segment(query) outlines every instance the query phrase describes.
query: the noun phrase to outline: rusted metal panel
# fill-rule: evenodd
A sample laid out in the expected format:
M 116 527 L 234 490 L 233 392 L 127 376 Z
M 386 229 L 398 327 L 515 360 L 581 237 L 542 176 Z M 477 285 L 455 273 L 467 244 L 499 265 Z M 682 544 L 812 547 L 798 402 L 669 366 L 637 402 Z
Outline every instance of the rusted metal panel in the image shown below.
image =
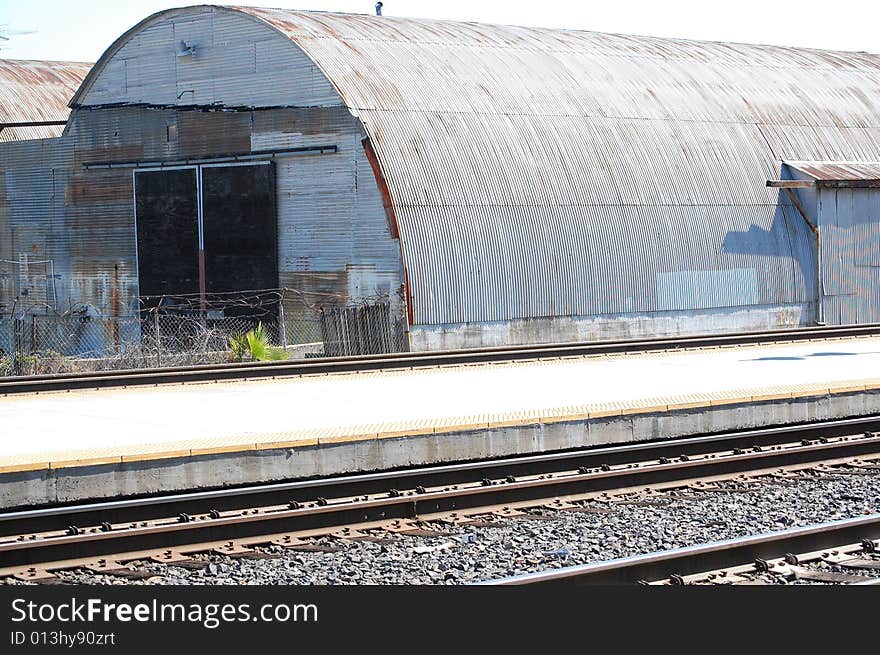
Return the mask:
M 45 311 L 52 296 L 47 290 L 51 283 L 51 262 L 62 245 L 54 238 L 59 212 L 59 198 L 56 193 L 59 182 L 56 173 L 63 175 L 62 158 L 56 157 L 39 141 L 23 141 L 3 144 L 4 154 L 14 151 L 20 164 L 15 168 L 6 167 L 0 159 L 0 168 L 4 168 L 5 188 L 1 213 L 5 215 L 0 236 L 0 276 L 7 281 L 2 288 L 0 303 L 16 313 L 31 311 Z
M 92 64 L 63 62 L 7 60 L 0 59 L 0 142 L 51 137 L 60 135 L 69 113 L 68 102 L 91 67 Z M 47 126 L 34 125 L 17 127 L 3 127 L 8 124 L 23 123 L 46 123 L 55 123 Z
M 322 301 L 342 304 L 396 291 L 401 285 L 399 245 L 389 233 L 380 196 L 360 141 L 365 137 L 359 123 L 344 109 L 280 109 L 261 112 L 184 112 L 169 109 L 124 107 L 78 111 L 68 136 L 48 141 L 8 144 L 0 150 L 0 169 L 4 183 L 0 204 L 0 258 L 15 261 L 21 251 L 53 260 L 61 300 L 84 304 L 97 316 L 136 312 L 138 291 L 131 169 L 85 169 L 87 162 L 158 159 L 232 152 L 246 153 L 267 148 L 331 143 L 337 146 L 336 154 L 275 158 L 278 171 L 279 285 L 292 284 L 291 274 L 315 272 L 329 283 L 320 285 Z M 290 318 L 306 312 L 306 304 L 286 307 Z M 176 139 L 168 139 L 167 125 L 178 126 Z
M 834 162 L 785 162 L 788 167 L 799 171 L 816 182 L 818 186 L 850 187 L 857 188 L 880 188 L 880 162 L 856 162 L 836 161 Z
M 335 294 L 340 302 L 385 294 L 401 285 L 399 247 L 386 222 L 382 201 L 361 143 L 363 132 L 358 122 L 346 111 L 339 109 L 288 109 L 269 112 L 259 118 L 252 137 L 254 148 L 286 146 L 303 146 L 331 142 L 339 147 L 335 154 L 278 159 L 279 254 L 281 275 L 315 274 L 320 279 L 334 280 L 334 284 L 321 286 L 321 293 Z M 304 289 L 313 289 L 310 282 Z M 353 276 L 352 270 L 361 271 Z
M 237 112 L 180 112 L 178 116 L 179 154 L 183 157 L 194 157 L 224 153 L 245 153 L 251 150 L 251 118 L 249 113 Z
M 90 171 L 73 169 L 68 178 L 65 193 L 65 203 L 69 206 L 89 206 L 93 209 L 97 209 L 111 201 L 127 201 L 131 198 L 132 190 L 131 175 L 126 171 Z
M 880 180 L 880 162 L 798 162 L 786 161 L 786 165 L 794 168 L 817 180 L 838 181 L 871 181 Z
M 270 111 L 257 111 L 249 113 L 252 119 L 252 138 L 251 149 L 256 150 L 270 150 L 278 148 L 297 147 L 320 145 L 333 141 L 333 136 L 341 131 L 351 131 L 355 133 L 361 133 L 360 125 L 343 106 L 330 108 L 277 108 Z
M 85 164 L 104 161 L 114 161 L 118 162 L 150 160 L 159 161 L 178 155 L 180 147 L 177 112 L 161 109 L 147 109 L 138 107 L 103 108 L 99 111 L 81 110 L 73 111 L 66 131 L 68 136 L 73 137 L 76 143 L 75 166 L 80 169 Z
M 7 261 L 3 268 L 10 276 L 21 275 L 25 267 L 18 262 L 27 259 L 28 279 L 25 284 L 0 285 L 0 303 L 35 314 L 83 309 L 93 316 L 110 313 L 114 307 L 136 305 L 137 281 L 133 266 L 130 172 L 104 171 L 85 177 L 83 171 L 74 164 L 75 140 L 66 138 L 8 143 L 0 149 L 0 164 L 5 180 L 5 197 L 0 198 L 0 245 L 0 259 Z M 47 285 L 51 285 L 52 295 L 46 292 Z
M 62 125 L 42 125 L 38 126 L 18 127 L 8 127 L 0 129 L 0 143 L 5 142 L 51 138 L 59 136 L 65 127 Z
M 399 230 L 397 224 L 397 219 L 394 208 L 394 204 L 388 186 L 381 169 L 378 159 L 369 139 L 363 139 L 362 144 L 368 161 L 376 179 L 382 198 L 383 207 L 388 221 L 389 228 L 392 238 L 399 239 Z

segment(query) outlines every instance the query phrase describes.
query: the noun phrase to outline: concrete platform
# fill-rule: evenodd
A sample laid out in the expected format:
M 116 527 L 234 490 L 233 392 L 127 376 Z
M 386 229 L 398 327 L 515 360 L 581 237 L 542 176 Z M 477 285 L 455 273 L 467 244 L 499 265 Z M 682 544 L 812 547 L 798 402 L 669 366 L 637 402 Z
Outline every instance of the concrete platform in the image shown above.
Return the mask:
M 797 422 L 880 413 L 880 338 L 855 338 L 785 344 L 632 355 L 613 355 L 510 363 L 215 383 L 0 397 L 0 507 L 13 507 L 282 480 L 681 436 Z

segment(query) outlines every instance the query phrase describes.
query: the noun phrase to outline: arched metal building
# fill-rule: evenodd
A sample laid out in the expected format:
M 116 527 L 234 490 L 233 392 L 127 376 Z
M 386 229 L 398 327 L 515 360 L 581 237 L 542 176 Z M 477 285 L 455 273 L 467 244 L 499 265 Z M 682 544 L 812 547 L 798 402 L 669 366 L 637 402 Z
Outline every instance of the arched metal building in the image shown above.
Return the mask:
M 880 202 L 875 191 L 880 155 L 880 57 L 876 55 L 397 18 L 211 6 L 160 11 L 121 36 L 92 69 L 70 103 L 73 114 L 59 139 L 11 143 L 0 151 L 0 259 L 17 260 L 23 251 L 53 262 L 61 297 L 90 304 L 98 315 L 136 311 L 138 296 L 280 287 L 356 301 L 390 294 L 403 306 L 410 347 L 415 350 L 767 328 L 812 324 L 880 321 Z M 838 194 L 849 194 L 848 209 L 840 209 Z M 289 306 L 288 321 L 303 310 Z

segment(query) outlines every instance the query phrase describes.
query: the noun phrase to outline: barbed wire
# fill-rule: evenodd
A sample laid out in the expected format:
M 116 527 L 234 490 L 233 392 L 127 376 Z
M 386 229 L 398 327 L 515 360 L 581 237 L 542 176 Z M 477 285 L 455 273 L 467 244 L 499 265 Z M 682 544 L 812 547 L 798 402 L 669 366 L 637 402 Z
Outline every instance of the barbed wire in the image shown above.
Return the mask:
M 276 304 L 293 300 L 298 301 L 300 305 L 309 309 L 316 310 L 326 307 L 369 305 L 388 300 L 391 296 L 399 300 L 401 295 L 399 291 L 368 294 L 360 294 L 356 299 L 345 293 L 335 292 L 313 291 L 283 287 L 278 289 L 262 290 L 246 290 L 231 292 L 215 292 L 204 295 L 204 304 L 208 307 L 219 305 L 231 307 L 257 307 Z M 143 308 L 151 310 L 176 303 L 181 304 L 188 304 L 197 310 L 202 304 L 203 298 L 200 293 L 142 296 L 138 300 Z
M 43 301 L 13 300 L 11 312 L 0 311 L 0 376 L 113 369 L 175 366 L 229 361 L 232 341 L 261 324 L 271 344 L 285 349 L 288 356 L 347 355 L 405 351 L 405 307 L 396 291 L 352 299 L 344 294 L 330 294 L 281 288 L 209 294 L 204 299 L 198 294 L 180 294 L 138 298 L 138 311 L 111 315 L 99 314 L 89 303 L 71 302 L 63 310 Z M 310 296 L 318 302 L 305 302 Z
M 359 295 L 356 299 L 344 293 L 311 291 L 290 288 L 209 293 L 204 296 L 204 308 L 208 310 L 246 308 L 255 309 L 294 303 L 305 309 L 316 311 L 327 308 L 366 306 L 388 301 L 402 302 L 402 293 L 397 291 Z M 62 317 L 74 315 L 85 316 L 134 316 L 145 313 L 175 310 L 200 311 L 203 306 L 203 298 L 199 293 L 141 296 L 137 298 L 138 308 L 136 312 L 119 312 L 108 314 L 98 311 L 93 304 L 79 301 L 69 301 L 66 307 L 60 308 L 54 304 L 42 299 L 27 301 L 19 297 L 14 298 L 11 304 L 0 302 L 0 315 L 29 315 L 39 313 Z

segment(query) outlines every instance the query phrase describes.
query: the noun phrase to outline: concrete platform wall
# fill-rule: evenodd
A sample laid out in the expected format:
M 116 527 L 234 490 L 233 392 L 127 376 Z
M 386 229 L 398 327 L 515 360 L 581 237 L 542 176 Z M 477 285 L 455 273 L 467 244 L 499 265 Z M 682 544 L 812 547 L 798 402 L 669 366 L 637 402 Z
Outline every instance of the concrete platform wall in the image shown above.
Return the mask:
M 719 404 L 667 411 L 646 412 L 580 420 L 553 422 L 546 421 L 506 427 L 378 439 L 374 438 L 274 450 L 255 450 L 190 457 L 169 458 L 65 468 L 48 468 L 0 473 L 0 507 L 8 509 L 186 491 L 304 479 L 415 466 L 430 465 L 708 434 L 762 427 L 880 414 L 880 389 L 846 393 L 830 394 L 735 404 Z

